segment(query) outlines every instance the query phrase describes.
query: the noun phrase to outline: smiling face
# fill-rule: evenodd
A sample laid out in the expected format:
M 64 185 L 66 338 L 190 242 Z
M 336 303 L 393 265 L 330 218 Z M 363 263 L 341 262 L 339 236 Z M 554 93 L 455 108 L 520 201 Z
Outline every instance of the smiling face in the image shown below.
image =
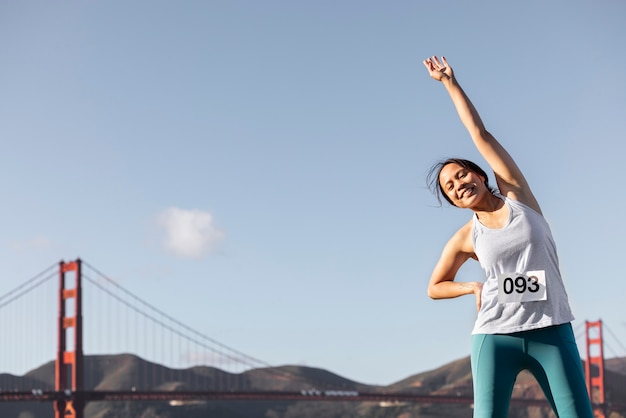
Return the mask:
M 441 190 L 450 202 L 454 205 L 461 208 L 471 208 L 476 205 L 489 190 L 485 183 L 485 177 L 476 173 L 468 168 L 452 162 L 442 167 L 439 176 L 439 185 Z

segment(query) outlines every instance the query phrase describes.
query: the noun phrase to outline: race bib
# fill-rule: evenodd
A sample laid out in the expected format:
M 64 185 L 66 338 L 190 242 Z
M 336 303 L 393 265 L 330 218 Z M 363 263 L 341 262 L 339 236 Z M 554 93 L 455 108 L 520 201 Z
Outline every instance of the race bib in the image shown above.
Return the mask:
M 498 303 L 511 303 L 547 300 L 545 271 L 541 270 L 539 271 L 529 271 L 525 273 L 506 273 L 498 276 Z

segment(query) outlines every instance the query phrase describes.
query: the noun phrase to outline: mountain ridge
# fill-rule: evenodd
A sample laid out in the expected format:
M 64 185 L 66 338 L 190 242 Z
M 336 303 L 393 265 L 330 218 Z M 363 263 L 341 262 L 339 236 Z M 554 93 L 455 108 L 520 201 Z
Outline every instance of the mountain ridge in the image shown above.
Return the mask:
M 468 397 L 472 395 L 471 367 L 469 357 L 458 359 L 431 370 L 414 374 L 389 385 L 371 385 L 358 382 L 320 368 L 296 365 L 251 369 L 237 374 L 229 373 L 214 367 L 200 366 L 177 370 L 153 363 L 131 354 L 85 356 L 84 369 L 86 390 L 164 390 L 168 391 L 193 390 L 273 390 L 283 391 L 332 390 L 377 393 L 406 393 Z M 166 418 L 212 416 L 224 418 L 256 418 L 357 417 L 398 418 L 446 416 L 455 417 L 469 417 L 470 407 L 449 405 L 419 405 L 407 403 L 386 405 L 369 402 L 275 402 L 271 401 L 251 402 L 210 401 L 181 404 L 158 402 L 91 402 L 85 408 L 85 418 L 159 417 Z M 53 388 L 54 362 L 51 361 L 21 376 L 0 374 L 0 387 Z M 626 357 L 605 360 L 605 387 L 608 402 L 623 401 L 626 397 Z M 51 404 L 0 403 L 0 416 L 53 418 Z M 513 398 L 543 399 L 544 395 L 531 374 L 522 371 L 516 381 Z M 522 418 L 550 417 L 551 412 L 547 408 L 530 407 L 513 409 L 508 416 Z M 614 416 L 626 417 L 626 407 Z

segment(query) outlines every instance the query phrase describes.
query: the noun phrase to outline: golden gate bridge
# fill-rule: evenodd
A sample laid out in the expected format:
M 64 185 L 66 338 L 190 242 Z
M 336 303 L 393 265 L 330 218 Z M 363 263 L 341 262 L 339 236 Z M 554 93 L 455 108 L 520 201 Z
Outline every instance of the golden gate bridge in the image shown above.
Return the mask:
M 304 386 L 298 390 L 278 388 L 276 382 L 291 378 L 297 382 L 298 378 L 286 368 L 277 368 L 209 337 L 184 324 L 125 289 L 89 264 L 78 260 L 55 264 L 0 298 L 0 316 L 9 319 L 2 322 L 4 344 L 1 352 L 1 359 L 9 359 L 10 364 L 0 364 L 0 389 L 0 402 L 52 402 L 56 418 L 82 418 L 85 404 L 96 401 L 166 401 L 179 402 L 220 400 L 241 401 L 277 400 L 282 401 L 351 401 L 446 403 L 473 403 L 472 395 L 446 396 L 412 393 L 391 393 L 380 390 L 366 392 L 344 387 Z M 95 366 L 85 360 L 86 350 L 92 358 L 96 352 L 141 353 L 154 364 L 169 364 L 175 367 L 151 367 L 136 372 L 140 375 L 126 391 L 114 390 L 103 385 L 97 388 L 85 381 L 86 368 Z M 585 368 L 588 388 L 598 416 L 607 416 L 609 406 L 605 399 L 604 376 L 604 344 L 601 321 L 586 322 L 585 327 Z M 15 376 L 6 372 L 20 373 L 32 366 L 33 358 L 44 362 L 54 359 L 54 381 L 47 385 L 41 380 L 25 379 L 17 386 Z M 512 405 L 549 406 L 546 399 L 512 399 Z M 184 387 L 166 387 L 165 382 L 185 381 Z M 254 377 L 243 375 L 244 370 L 256 370 Z M 29 303 L 16 303 L 29 297 Z M 95 331 L 85 335 L 86 329 Z M 3 370 L 11 366 L 15 370 Z

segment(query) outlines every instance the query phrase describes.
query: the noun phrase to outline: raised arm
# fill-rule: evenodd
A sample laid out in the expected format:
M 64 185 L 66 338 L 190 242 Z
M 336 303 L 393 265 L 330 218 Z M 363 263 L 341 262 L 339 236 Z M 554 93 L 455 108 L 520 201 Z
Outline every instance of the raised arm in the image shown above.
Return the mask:
M 523 174 L 511 156 L 489 131 L 487 131 L 476 109 L 461 87 L 445 57 L 441 56 L 441 61 L 434 56 L 423 61 L 431 77 L 443 84 L 451 98 L 458 114 L 463 124 L 468 131 L 477 149 L 490 166 L 495 175 L 496 181 L 501 194 L 524 203 L 541 213 L 540 208 Z

